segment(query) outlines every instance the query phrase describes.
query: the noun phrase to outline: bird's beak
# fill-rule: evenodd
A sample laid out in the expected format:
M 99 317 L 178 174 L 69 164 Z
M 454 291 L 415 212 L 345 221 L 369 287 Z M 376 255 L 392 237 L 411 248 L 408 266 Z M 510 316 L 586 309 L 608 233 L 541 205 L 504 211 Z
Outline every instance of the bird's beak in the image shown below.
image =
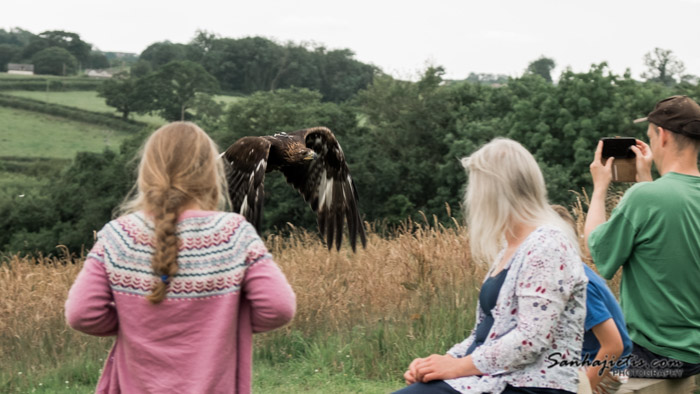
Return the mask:
M 318 156 L 315 151 L 311 151 L 311 153 L 307 154 L 304 158 L 305 161 L 311 160 L 315 160 L 319 157 Z

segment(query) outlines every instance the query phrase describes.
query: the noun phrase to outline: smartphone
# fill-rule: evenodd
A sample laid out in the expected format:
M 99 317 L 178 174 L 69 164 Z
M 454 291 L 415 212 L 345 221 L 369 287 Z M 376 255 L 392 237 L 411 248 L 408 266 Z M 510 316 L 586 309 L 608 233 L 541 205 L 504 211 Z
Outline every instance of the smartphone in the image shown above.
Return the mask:
M 636 182 L 636 172 L 635 153 L 629 148 L 637 144 L 635 138 L 629 137 L 609 137 L 602 139 L 603 143 L 602 156 L 604 161 L 610 157 L 614 157 L 612 168 L 613 182 Z
M 603 144 L 602 156 L 608 158 L 608 157 L 621 158 L 635 158 L 635 153 L 629 148 L 637 144 L 635 138 L 629 137 L 608 137 L 606 138 L 602 138 Z

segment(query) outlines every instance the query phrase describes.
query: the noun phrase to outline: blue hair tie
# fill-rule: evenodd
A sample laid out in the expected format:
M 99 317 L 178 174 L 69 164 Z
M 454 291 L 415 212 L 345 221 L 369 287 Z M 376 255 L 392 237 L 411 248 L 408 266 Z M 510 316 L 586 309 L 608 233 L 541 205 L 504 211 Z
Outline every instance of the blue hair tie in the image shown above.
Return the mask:
M 162 282 L 166 285 L 169 285 L 169 275 L 165 274 L 161 275 L 161 277 Z

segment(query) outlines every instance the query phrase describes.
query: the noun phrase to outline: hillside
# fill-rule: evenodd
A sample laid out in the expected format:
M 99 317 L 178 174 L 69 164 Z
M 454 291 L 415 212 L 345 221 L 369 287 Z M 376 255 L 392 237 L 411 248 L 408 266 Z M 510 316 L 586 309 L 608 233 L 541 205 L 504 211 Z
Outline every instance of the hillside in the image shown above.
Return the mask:
M 104 98 L 98 97 L 97 91 L 63 91 L 53 92 L 31 91 L 13 91 L 3 92 L 9 95 L 26 98 L 56 104 L 67 106 L 100 113 L 108 113 L 115 116 L 120 116 L 113 108 L 106 105 Z M 148 123 L 157 126 L 165 122 L 164 118 L 154 115 L 141 115 L 137 114 L 132 117 L 135 120 Z
M 124 140 L 141 129 L 154 130 L 167 121 L 157 115 L 134 114 L 129 117 L 134 121 L 124 122 L 114 108 L 107 106 L 104 99 L 94 89 L 101 81 L 77 77 L 29 76 L 0 73 L 0 128 L 0 199 L 15 198 L 20 195 L 29 196 L 59 174 L 62 169 L 71 163 L 78 152 L 101 152 L 106 149 L 117 151 Z M 224 96 L 215 96 L 214 100 L 224 106 L 240 101 L 242 97 Z
M 72 159 L 78 151 L 99 152 L 105 149 L 117 149 L 123 140 L 128 137 L 129 133 L 112 128 L 85 123 L 40 113 L 12 108 L 0 107 L 0 118 L 4 120 L 0 124 L 0 157 L 40 158 L 45 159 L 49 158 Z

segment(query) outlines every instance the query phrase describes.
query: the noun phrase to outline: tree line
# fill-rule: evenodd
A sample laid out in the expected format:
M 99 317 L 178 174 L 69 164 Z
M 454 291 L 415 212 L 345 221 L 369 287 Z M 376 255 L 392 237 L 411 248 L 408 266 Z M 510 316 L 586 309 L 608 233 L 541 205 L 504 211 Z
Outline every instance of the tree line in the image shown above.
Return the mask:
M 217 84 L 205 83 L 203 90 L 239 94 L 249 94 L 254 92 L 299 87 L 321 92 L 324 100 L 338 102 L 346 100 L 370 84 L 378 68 L 356 60 L 352 51 L 348 49 L 338 49 L 330 50 L 321 45 L 299 44 L 288 42 L 283 44 L 261 37 L 227 38 L 199 31 L 189 43 L 156 42 L 150 45 L 136 58 L 125 57 L 117 58 L 94 49 L 92 45 L 82 40 L 78 34 L 62 31 L 46 31 L 37 35 L 22 29 L 0 30 L 0 71 L 5 71 L 8 63 L 33 63 L 37 74 L 72 75 L 85 68 L 106 68 L 112 66 L 128 66 L 129 70 L 119 76 L 120 81 L 129 80 L 128 84 L 140 84 L 140 78 L 157 73 L 164 74 L 163 69 L 167 67 L 199 74 L 203 80 L 215 80 Z M 141 104 L 145 100 L 133 100 L 135 109 L 149 112 Z M 120 106 L 119 110 L 126 116 L 133 110 Z M 123 91 L 129 91 L 127 87 L 121 86 Z
M 34 64 L 36 74 L 62 75 L 73 75 L 79 70 L 89 68 L 106 68 L 110 66 L 109 59 L 102 53 L 93 49 L 92 45 L 82 40 L 78 34 L 64 31 L 47 31 L 37 34 L 18 28 L 8 31 L 0 28 L 0 71 L 7 71 L 7 63 L 29 63 Z
M 598 138 L 610 136 L 631 136 L 646 140 L 645 127 L 631 123 L 633 119 L 645 116 L 659 99 L 674 94 L 685 94 L 700 100 L 700 89 L 695 78 L 675 74 L 672 83 L 659 78 L 662 74 L 650 66 L 648 80 L 635 80 L 629 72 L 618 76 L 604 63 L 594 65 L 586 72 L 563 71 L 555 84 L 542 73 L 550 73 L 554 63 L 545 62 L 543 67 L 529 67 L 522 76 L 495 85 L 476 81 L 444 81 L 444 69 L 436 67 L 427 68 L 417 82 L 400 80 L 377 73 L 371 83 L 347 100 L 336 102 L 327 100 L 320 91 L 297 87 L 258 91 L 224 109 L 197 112 L 197 121 L 224 149 L 242 136 L 267 134 L 320 125 L 329 127 L 336 135 L 343 148 L 360 197 L 360 208 L 365 220 L 387 226 L 397 225 L 408 217 L 420 219 L 420 211 L 449 226 L 451 215 L 461 220 L 461 203 L 466 176 L 458 160 L 494 137 L 503 136 L 519 141 L 533 153 L 545 175 L 550 201 L 567 205 L 575 201 L 576 193 L 591 187 L 589 166 Z M 92 243 L 92 234 L 106 221 L 135 180 L 135 163 L 132 159 L 149 130 L 145 130 L 123 144 L 119 152 L 79 153 L 71 166 L 55 177 L 39 196 L 0 202 L 0 248 L 6 251 L 53 252 L 56 244 L 64 244 L 74 251 Z M 270 173 L 266 179 L 264 223 L 266 233 L 288 230 L 287 223 L 315 230 L 315 216 L 281 175 Z

